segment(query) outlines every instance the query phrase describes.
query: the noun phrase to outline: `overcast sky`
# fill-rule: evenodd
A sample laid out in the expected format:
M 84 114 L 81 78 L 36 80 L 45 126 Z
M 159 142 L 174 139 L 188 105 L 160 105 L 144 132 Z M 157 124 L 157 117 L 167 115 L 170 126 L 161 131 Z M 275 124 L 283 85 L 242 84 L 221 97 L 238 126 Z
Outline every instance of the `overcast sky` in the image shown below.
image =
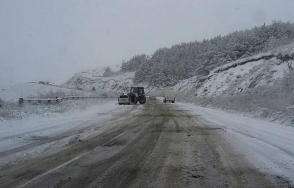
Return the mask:
M 169 47 L 178 43 L 206 39 L 219 35 L 224 35 L 234 31 L 259 26 L 264 23 L 269 24 L 274 20 L 289 21 L 294 22 L 294 0 L 170 0 L 87 0 L 0 0 L 0 84 L 45 80 L 60 84 L 64 82 L 79 70 L 116 64 L 120 64 L 122 60 L 127 60 L 135 55 L 145 53 L 150 55 L 157 49 L 161 47 Z

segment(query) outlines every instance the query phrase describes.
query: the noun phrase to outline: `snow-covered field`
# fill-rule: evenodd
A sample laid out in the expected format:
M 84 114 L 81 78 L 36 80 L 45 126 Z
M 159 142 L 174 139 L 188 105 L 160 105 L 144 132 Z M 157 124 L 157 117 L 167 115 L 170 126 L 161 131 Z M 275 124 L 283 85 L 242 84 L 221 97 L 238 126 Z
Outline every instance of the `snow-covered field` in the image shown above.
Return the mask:
M 224 129 L 223 134 L 228 141 L 240 154 L 245 156 L 250 162 L 263 172 L 274 176 L 278 179 L 283 178 L 294 181 L 294 128 L 285 126 L 278 124 L 246 117 L 239 114 L 235 114 L 209 108 L 200 107 L 189 104 L 182 103 L 178 103 L 180 108 L 191 110 L 191 113 L 199 115 L 210 124 Z
M 134 106 L 119 106 L 116 100 L 112 99 L 100 99 L 100 101 L 88 106 L 84 109 L 76 109 L 60 114 L 56 114 L 53 116 L 45 116 L 35 115 L 21 120 L 17 119 L 0 122 L 0 166 L 11 165 L 28 160 L 40 155 L 51 154 L 70 145 L 90 137 L 94 134 L 97 135 L 105 129 L 104 124 L 106 122 L 118 115 L 132 108 Z
M 30 116 L 38 115 L 43 117 L 46 116 L 51 116 L 55 114 L 67 112 L 77 109 L 84 109 L 88 105 L 92 105 L 89 99 L 82 99 L 86 102 L 82 102 L 79 100 L 64 100 L 57 104 L 52 103 L 48 105 L 44 103 L 40 104 L 28 104 L 26 103 L 20 106 L 18 103 L 18 98 L 34 98 L 43 99 L 59 97 L 72 96 L 93 96 L 98 97 L 102 95 L 102 93 L 97 91 L 87 91 L 71 89 L 55 86 L 36 83 L 19 83 L 19 84 L 8 86 L 0 86 L 0 121 L 15 119 L 21 119 L 26 118 Z M 97 100 L 93 100 L 93 104 L 96 104 Z
M 36 83 L 20 83 L 18 84 L 6 86 L 0 86 L 0 98 L 5 101 L 18 101 L 19 98 L 23 98 L 41 95 L 44 94 L 51 92 L 54 93 L 58 92 L 63 93 L 70 95 L 86 95 L 90 93 L 86 91 L 75 90 L 56 86 L 42 84 Z

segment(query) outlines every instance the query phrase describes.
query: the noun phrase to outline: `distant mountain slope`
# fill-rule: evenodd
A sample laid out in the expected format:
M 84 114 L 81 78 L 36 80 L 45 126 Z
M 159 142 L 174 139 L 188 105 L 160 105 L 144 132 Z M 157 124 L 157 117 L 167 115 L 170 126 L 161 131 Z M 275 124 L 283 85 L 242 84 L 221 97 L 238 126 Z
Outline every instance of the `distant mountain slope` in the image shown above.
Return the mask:
M 62 85 L 63 87 L 79 89 L 88 90 L 92 90 L 110 92 L 127 92 L 133 83 L 133 79 L 135 72 L 121 72 L 119 66 L 115 66 L 113 67 L 106 68 L 108 67 L 106 67 L 87 70 L 84 70 L 77 73 L 71 78 L 63 84 Z

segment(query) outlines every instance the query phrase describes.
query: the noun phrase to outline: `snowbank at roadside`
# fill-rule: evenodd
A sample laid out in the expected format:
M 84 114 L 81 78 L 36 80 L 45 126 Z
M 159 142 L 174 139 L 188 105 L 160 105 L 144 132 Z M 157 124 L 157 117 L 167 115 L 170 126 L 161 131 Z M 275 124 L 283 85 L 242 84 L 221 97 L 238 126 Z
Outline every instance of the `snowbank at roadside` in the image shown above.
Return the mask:
M 245 156 L 250 162 L 263 172 L 271 175 L 277 178 L 284 178 L 291 181 L 292 185 L 294 182 L 294 128 L 290 126 L 289 127 L 274 123 L 242 116 L 241 114 L 235 114 L 209 108 L 200 107 L 189 104 L 178 103 L 177 105 L 181 108 L 190 110 L 193 113 L 201 116 L 205 120 L 214 126 L 220 127 L 224 129 L 224 135 L 226 138 L 238 152 Z

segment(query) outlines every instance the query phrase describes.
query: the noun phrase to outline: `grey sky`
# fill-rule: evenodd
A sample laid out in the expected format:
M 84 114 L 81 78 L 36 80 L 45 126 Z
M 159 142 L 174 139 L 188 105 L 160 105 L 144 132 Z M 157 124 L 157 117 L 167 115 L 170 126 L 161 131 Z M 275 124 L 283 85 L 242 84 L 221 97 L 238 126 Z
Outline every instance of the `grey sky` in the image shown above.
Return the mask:
M 209 0 L 115 0 L 87 0 L 0 0 L 0 84 L 44 80 L 60 84 L 67 80 L 76 72 L 83 69 L 121 63 L 122 60 L 126 60 L 137 54 L 145 53 L 151 55 L 157 48 L 166 47 L 179 43 L 212 38 L 220 34 L 223 35 L 234 31 L 248 28 L 265 23 L 269 24 L 273 20 L 294 21 L 294 0 Z

